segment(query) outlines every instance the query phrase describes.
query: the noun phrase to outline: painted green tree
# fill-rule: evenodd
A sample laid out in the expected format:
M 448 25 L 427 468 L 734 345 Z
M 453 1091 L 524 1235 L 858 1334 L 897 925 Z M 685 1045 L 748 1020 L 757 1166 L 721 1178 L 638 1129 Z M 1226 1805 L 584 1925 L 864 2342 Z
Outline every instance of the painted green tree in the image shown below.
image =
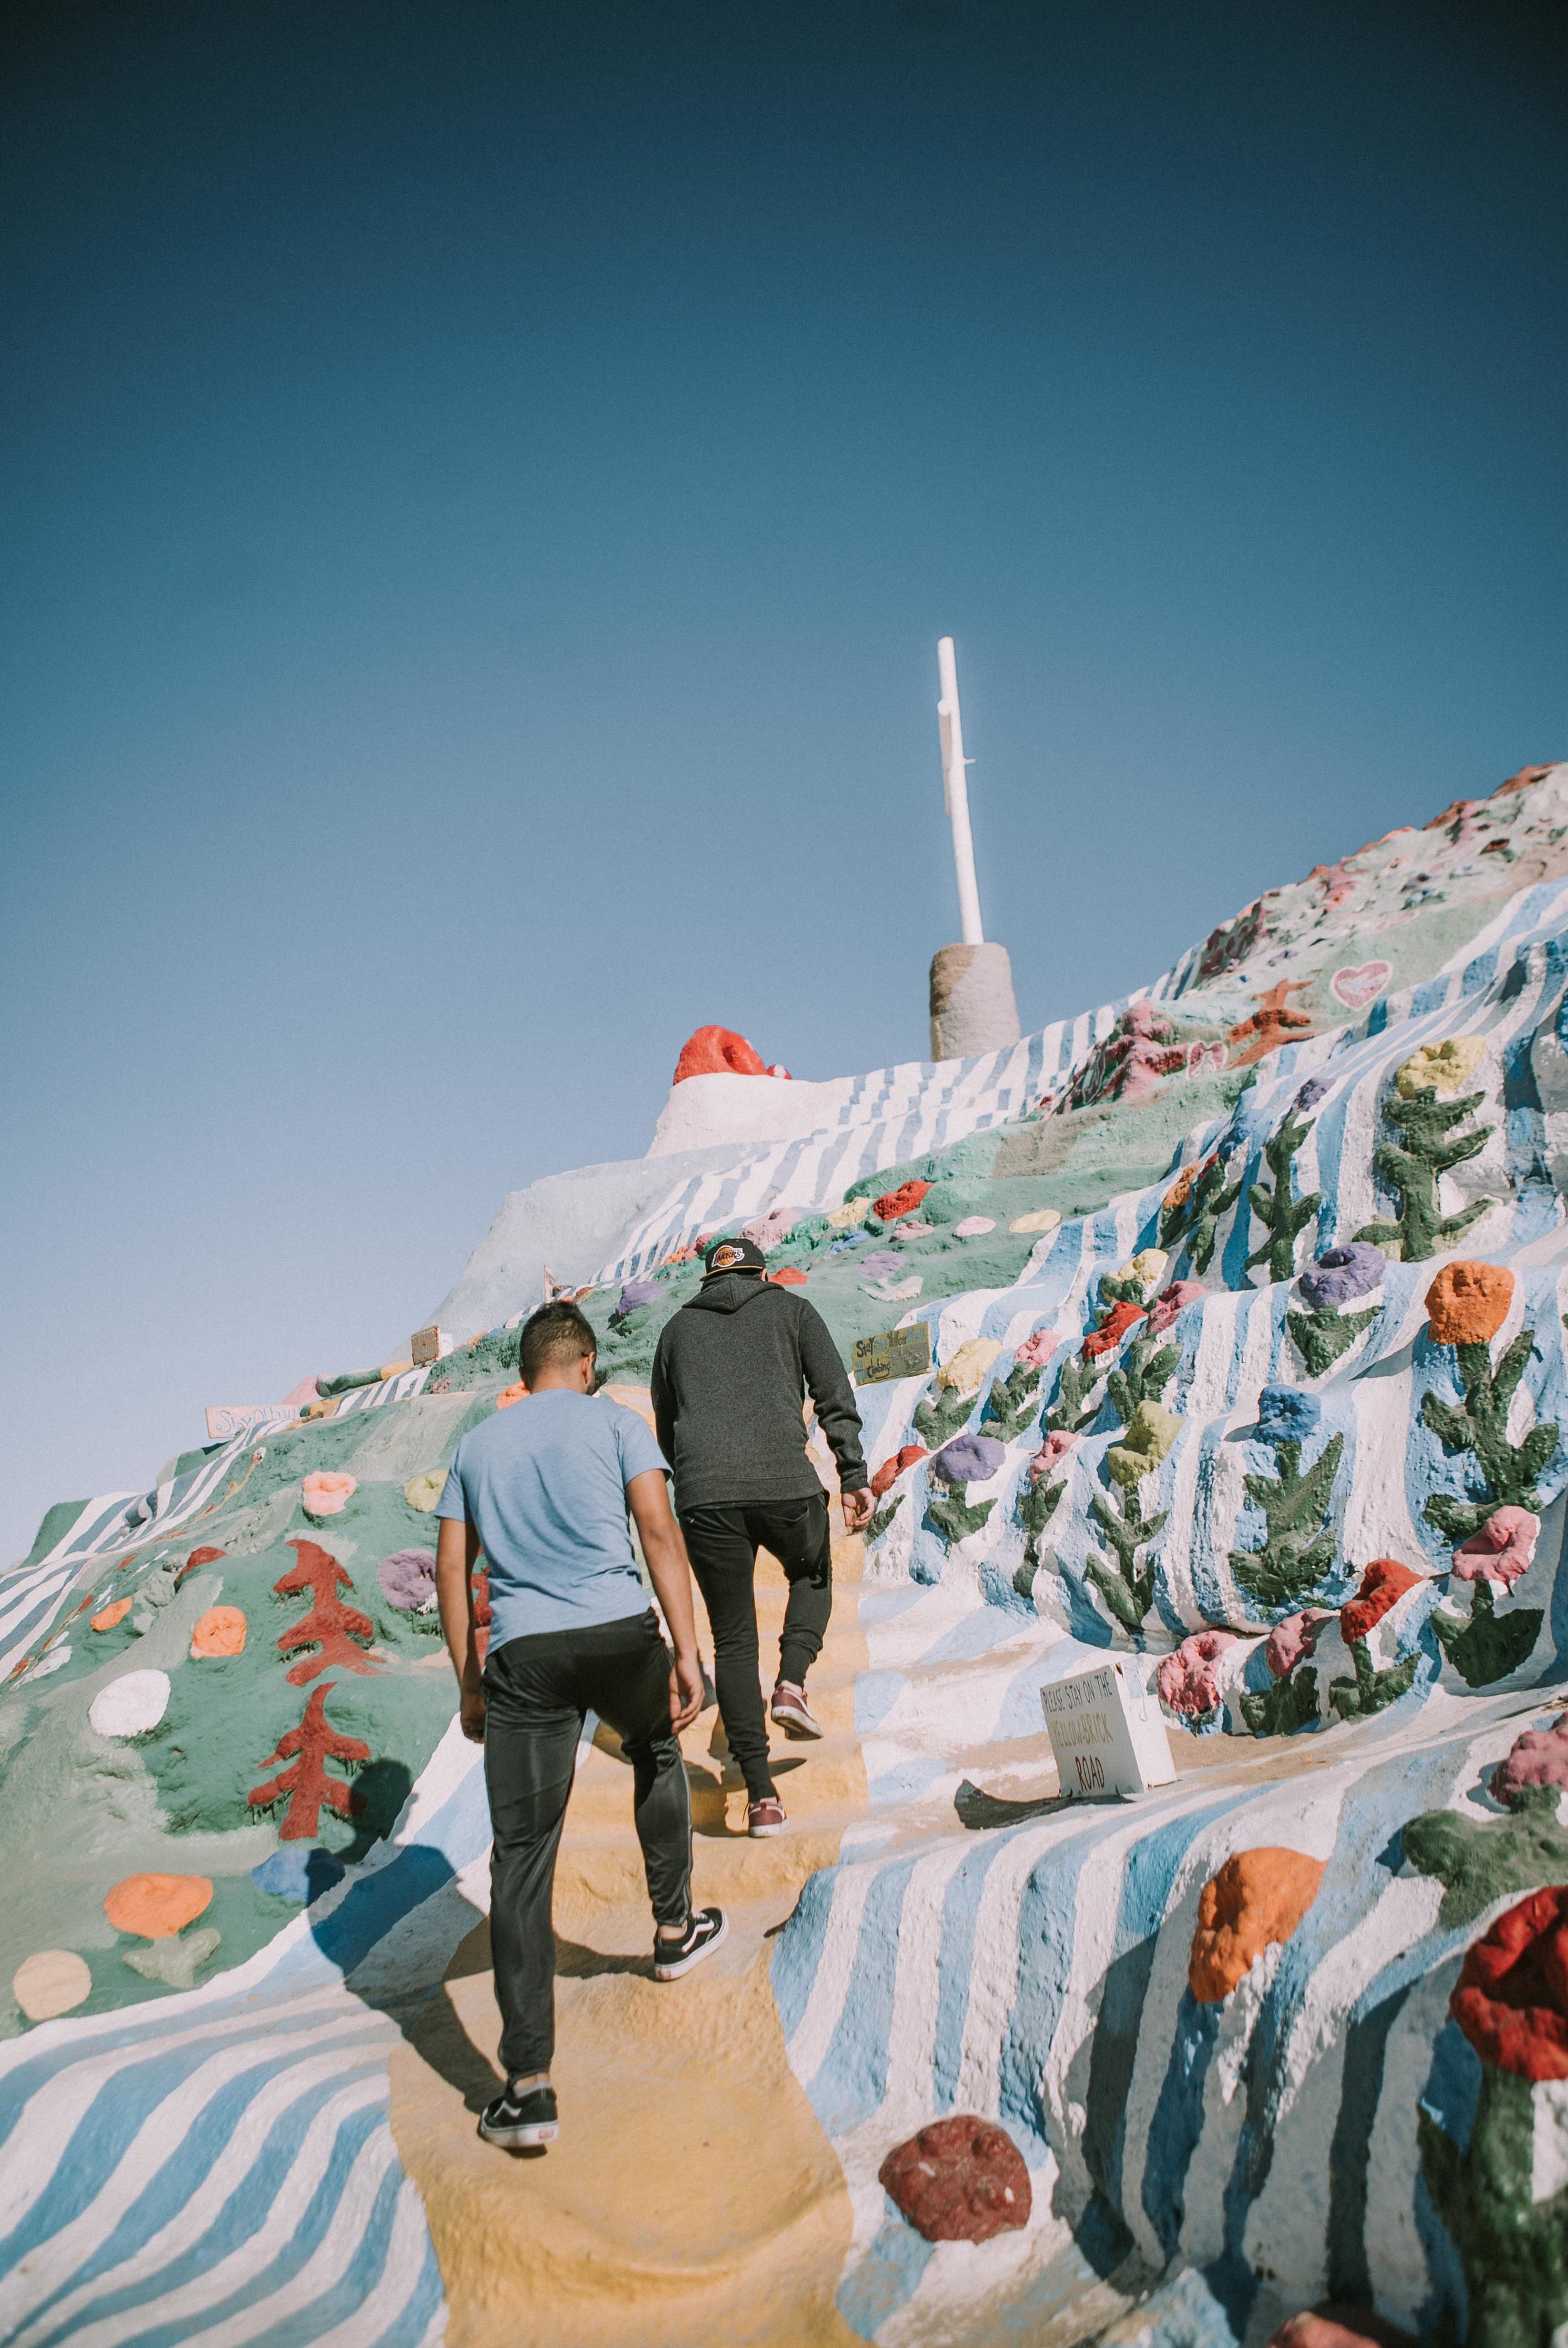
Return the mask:
M 1184 1199 L 1162 1211 L 1159 1243 L 1168 1250 L 1184 1246 L 1191 1269 L 1200 1276 L 1206 1272 L 1214 1253 L 1219 1222 L 1239 1200 L 1243 1185 L 1240 1174 L 1233 1183 L 1226 1180 L 1227 1170 L 1217 1153 L 1205 1163 L 1194 1179 Z
M 1350 1643 L 1353 1679 L 1337 1678 L 1329 1683 L 1329 1702 L 1342 1720 L 1368 1716 L 1385 1708 L 1407 1692 L 1413 1683 L 1421 1660 L 1419 1648 L 1400 1663 L 1379 1672 L 1374 1668 L 1366 1638 Z
M 1480 1152 L 1495 1128 L 1487 1125 L 1468 1134 L 1453 1135 L 1452 1129 L 1471 1117 L 1486 1097 L 1480 1093 L 1449 1103 L 1440 1102 L 1436 1086 L 1425 1086 L 1407 1098 L 1395 1096 L 1385 1104 L 1385 1115 L 1403 1134 L 1403 1144 L 1380 1144 L 1374 1152 L 1374 1170 L 1399 1201 L 1399 1213 L 1394 1220 L 1374 1220 L 1354 1235 L 1409 1262 L 1427 1261 L 1440 1248 L 1451 1246 L 1493 1203 L 1481 1200 L 1455 1214 L 1444 1217 L 1440 1196 L 1440 1176 Z
M 1311 1595 L 1334 1563 L 1335 1540 L 1328 1519 L 1333 1484 L 1343 1449 L 1344 1436 L 1335 1435 L 1310 1468 L 1301 1470 L 1299 1440 L 1280 1441 L 1276 1447 L 1277 1477 L 1246 1474 L 1245 1483 L 1246 1497 L 1266 1517 L 1266 1540 L 1260 1550 L 1230 1552 L 1230 1565 L 1239 1586 L 1260 1604 L 1283 1609 Z
M 989 1498 L 971 1507 L 958 1491 L 950 1497 L 928 1501 L 927 1514 L 928 1523 L 952 1545 L 981 1529 L 987 1522 L 995 1506 L 995 1498 Z
M 1162 1344 L 1156 1336 L 1136 1340 L 1127 1350 L 1119 1366 L 1109 1373 L 1106 1381 L 1107 1395 L 1122 1426 L 1129 1425 L 1138 1406 L 1144 1401 L 1161 1402 L 1165 1386 L 1179 1366 L 1181 1356 L 1178 1347 Z
M 1112 1570 L 1102 1559 L 1091 1554 L 1085 1566 L 1086 1577 L 1100 1592 L 1114 1619 L 1132 1634 L 1138 1635 L 1153 1605 L 1156 1562 L 1153 1558 L 1138 1564 L 1136 1552 L 1155 1539 L 1167 1520 L 1168 1510 L 1145 1519 L 1136 1491 L 1119 1505 L 1115 1490 L 1095 1496 L 1090 1507 L 1116 1555 L 1117 1566 Z
M 1013 1439 L 1029 1424 L 1039 1409 L 1039 1393 L 1043 1375 L 1043 1368 L 1016 1362 L 1007 1378 L 993 1381 L 981 1421 L 1003 1441 Z
M 1537 1480 L 1557 1453 L 1559 1424 L 1542 1420 L 1517 1447 L 1508 1440 L 1507 1423 L 1512 1402 L 1534 1346 L 1534 1330 L 1526 1326 L 1515 1336 L 1493 1372 L 1489 1344 L 1482 1342 L 1458 1345 L 1456 1352 L 1464 1402 L 1455 1406 L 1430 1391 L 1422 1399 L 1421 1416 L 1450 1453 L 1470 1451 L 1478 1462 L 1486 1483 L 1482 1496 L 1474 1502 L 1463 1502 L 1450 1495 L 1431 1495 L 1425 1505 L 1425 1518 L 1454 1543 L 1471 1537 L 1500 1506 L 1512 1505 L 1538 1512 Z
M 1378 1315 L 1378 1306 L 1354 1313 L 1344 1313 L 1333 1308 L 1321 1308 L 1313 1312 L 1287 1311 L 1286 1325 L 1309 1376 L 1322 1375 L 1335 1364 Z
M 938 1384 L 934 1391 L 922 1397 L 912 1416 L 915 1432 L 929 1452 L 937 1452 L 967 1424 L 974 1409 L 975 1395 L 960 1395 L 953 1388 Z
M 1302 1230 L 1316 1218 L 1322 1194 L 1315 1192 L 1297 1200 L 1294 1196 L 1293 1160 L 1312 1127 L 1298 1120 L 1293 1107 L 1264 1148 L 1264 1159 L 1275 1177 L 1272 1189 L 1261 1182 L 1252 1184 L 1248 1195 L 1253 1212 L 1269 1235 L 1246 1260 L 1248 1269 L 1266 1262 L 1271 1281 L 1283 1282 L 1294 1277 L 1296 1247 Z
M 1298 1668 L 1293 1675 L 1277 1680 L 1266 1691 L 1243 1691 L 1239 1697 L 1240 1710 L 1249 1728 L 1257 1735 L 1287 1735 L 1315 1723 L 1317 1716 L 1317 1678 L 1316 1667 L 1308 1663 Z
M 1498 1615 L 1490 1582 L 1482 1577 L 1472 1584 L 1471 1610 L 1467 1622 L 1456 1622 L 1438 1612 L 1430 1618 L 1434 1633 L 1445 1654 L 1469 1686 L 1486 1686 L 1518 1668 L 1532 1653 L 1543 1621 L 1543 1610 L 1520 1607 Z

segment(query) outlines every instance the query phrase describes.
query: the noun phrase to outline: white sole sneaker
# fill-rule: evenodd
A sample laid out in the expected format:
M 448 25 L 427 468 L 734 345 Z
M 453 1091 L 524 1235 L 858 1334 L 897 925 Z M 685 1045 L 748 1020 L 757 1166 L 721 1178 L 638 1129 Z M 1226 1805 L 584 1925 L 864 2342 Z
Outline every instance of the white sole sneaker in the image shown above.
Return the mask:
M 782 1699 L 775 1694 L 770 1704 L 770 1718 L 791 1739 L 821 1739 L 825 1733 L 809 1710 L 803 1696 L 794 1699 L 787 1696 Z
M 717 1919 L 715 1927 L 704 1931 L 692 1946 L 690 1935 L 686 1942 L 675 1944 L 682 1952 L 679 1956 L 661 1960 L 656 1938 L 654 1968 L 655 1979 L 661 1982 L 672 1982 L 683 1976 L 724 1942 L 728 1935 L 728 1920 L 723 1909 L 712 1908 L 701 1910 L 693 1921 L 694 1925 L 711 1918 Z

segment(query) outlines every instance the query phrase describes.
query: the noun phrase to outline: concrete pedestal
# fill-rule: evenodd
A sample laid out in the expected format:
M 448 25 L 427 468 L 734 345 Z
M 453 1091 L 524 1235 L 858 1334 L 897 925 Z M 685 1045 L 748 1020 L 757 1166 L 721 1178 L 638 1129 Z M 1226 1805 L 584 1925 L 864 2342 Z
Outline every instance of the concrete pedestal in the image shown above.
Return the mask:
M 934 1061 L 972 1056 L 1003 1047 L 1019 1040 L 1021 1033 L 1007 950 L 998 942 L 989 942 L 979 944 L 950 944 L 938 951 L 931 964 L 929 998 L 931 1056 Z

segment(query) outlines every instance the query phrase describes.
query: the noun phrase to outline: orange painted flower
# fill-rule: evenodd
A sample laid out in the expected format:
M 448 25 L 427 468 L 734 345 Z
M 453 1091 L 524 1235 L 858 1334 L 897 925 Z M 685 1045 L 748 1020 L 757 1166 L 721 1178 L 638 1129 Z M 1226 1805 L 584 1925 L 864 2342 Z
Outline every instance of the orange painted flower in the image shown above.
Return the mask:
M 348 1473 L 323 1470 L 307 1475 L 302 1481 L 302 1502 L 307 1514 L 317 1519 L 341 1512 L 357 1488 L 357 1479 Z
M 211 1880 L 202 1877 L 154 1872 L 133 1874 L 114 1885 L 102 1902 L 107 1918 L 117 1931 L 154 1939 L 171 1937 L 206 1910 L 214 1895 Z
M 133 1601 L 131 1598 L 127 1597 L 112 1602 L 92 1618 L 91 1627 L 94 1632 L 107 1632 L 117 1626 L 129 1612 Z
M 503 1389 L 496 1397 L 497 1409 L 505 1409 L 528 1397 L 530 1389 L 524 1383 L 517 1382 Z
M 230 1657 L 241 1653 L 246 1642 L 247 1623 L 244 1612 L 235 1606 L 217 1605 L 208 1610 L 200 1616 L 193 1628 L 190 1653 L 192 1659 Z

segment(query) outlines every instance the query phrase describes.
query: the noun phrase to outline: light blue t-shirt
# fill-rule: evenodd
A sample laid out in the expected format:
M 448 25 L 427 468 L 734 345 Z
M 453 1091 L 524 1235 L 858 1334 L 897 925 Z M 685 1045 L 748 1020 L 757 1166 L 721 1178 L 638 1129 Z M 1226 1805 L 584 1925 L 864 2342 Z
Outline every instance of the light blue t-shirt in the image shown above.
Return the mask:
M 515 1638 L 572 1629 L 641 1614 L 650 1603 L 638 1574 L 627 1524 L 626 1486 L 640 1473 L 667 1468 L 655 1437 L 637 1414 L 609 1400 L 552 1387 L 502 1410 L 461 1437 L 436 1513 L 475 1526 L 487 1563 L 492 1616 L 491 1644 L 497 1648 Z

